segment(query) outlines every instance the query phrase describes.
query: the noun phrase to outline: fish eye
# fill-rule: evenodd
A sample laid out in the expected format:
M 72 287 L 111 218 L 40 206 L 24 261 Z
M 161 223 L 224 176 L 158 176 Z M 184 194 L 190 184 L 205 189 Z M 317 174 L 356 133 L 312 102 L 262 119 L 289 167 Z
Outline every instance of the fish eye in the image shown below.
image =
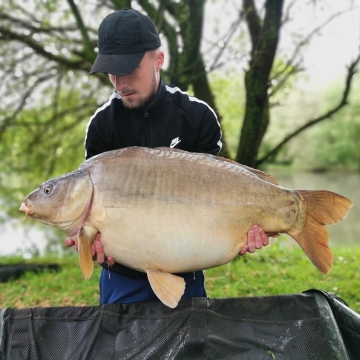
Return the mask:
M 46 194 L 50 194 L 52 190 L 52 187 L 48 186 L 47 185 L 44 189 L 44 193 Z

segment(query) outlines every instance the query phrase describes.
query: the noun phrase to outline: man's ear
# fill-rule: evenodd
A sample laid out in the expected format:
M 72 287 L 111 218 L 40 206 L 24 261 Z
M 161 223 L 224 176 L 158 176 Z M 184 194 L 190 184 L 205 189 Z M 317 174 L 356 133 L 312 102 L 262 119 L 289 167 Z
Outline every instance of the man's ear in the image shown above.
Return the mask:
M 159 71 L 160 71 L 164 63 L 164 54 L 163 52 L 159 50 L 156 54 L 156 70 Z

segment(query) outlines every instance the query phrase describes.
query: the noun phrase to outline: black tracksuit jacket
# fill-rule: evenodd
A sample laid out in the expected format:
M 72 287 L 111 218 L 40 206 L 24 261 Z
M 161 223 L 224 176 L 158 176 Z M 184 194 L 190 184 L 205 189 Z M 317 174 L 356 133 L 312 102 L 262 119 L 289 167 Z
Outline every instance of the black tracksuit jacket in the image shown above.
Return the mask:
M 134 110 L 124 107 L 120 95 L 115 91 L 108 102 L 98 109 L 90 120 L 87 127 L 85 143 L 87 159 L 102 152 L 133 146 L 138 146 L 154 148 L 162 146 L 173 147 L 192 152 L 216 154 L 221 150 L 221 129 L 214 112 L 206 103 L 188 95 L 176 87 L 172 87 L 161 82 L 158 94 L 152 107 L 142 110 Z

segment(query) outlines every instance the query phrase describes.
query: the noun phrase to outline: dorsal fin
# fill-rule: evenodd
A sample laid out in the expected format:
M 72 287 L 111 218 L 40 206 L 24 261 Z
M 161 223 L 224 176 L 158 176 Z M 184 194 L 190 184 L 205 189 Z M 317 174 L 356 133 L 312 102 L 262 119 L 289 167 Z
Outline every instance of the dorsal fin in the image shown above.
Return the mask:
M 249 167 L 245 165 L 239 164 L 241 166 L 245 169 L 257 176 L 263 180 L 271 183 L 275 185 L 278 185 L 278 181 L 275 178 L 268 174 L 260 170 Z
M 229 163 L 242 168 L 250 172 L 263 180 L 271 183 L 275 185 L 278 185 L 278 181 L 270 175 L 260 170 L 252 168 L 248 166 L 239 163 L 233 160 L 226 158 L 214 155 L 203 153 L 191 153 L 187 151 L 179 149 L 172 148 L 166 147 L 158 147 L 154 150 L 159 150 L 166 151 L 182 153 L 187 154 L 198 155 L 204 157 L 212 158 L 218 161 L 228 162 Z

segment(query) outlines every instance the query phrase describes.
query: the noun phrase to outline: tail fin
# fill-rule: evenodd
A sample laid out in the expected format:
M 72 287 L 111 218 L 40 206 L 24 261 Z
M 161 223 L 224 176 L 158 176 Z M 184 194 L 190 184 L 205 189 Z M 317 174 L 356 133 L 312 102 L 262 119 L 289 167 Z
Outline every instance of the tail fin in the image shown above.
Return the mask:
M 315 191 L 299 190 L 298 192 L 305 201 L 305 206 L 306 212 L 303 230 L 299 233 L 292 233 L 290 230 L 289 235 L 293 237 L 304 251 L 320 272 L 326 274 L 331 268 L 333 260 L 333 256 L 331 251 L 328 246 L 329 236 L 325 226 L 338 222 L 343 219 L 347 214 L 352 206 L 352 202 L 348 199 L 335 193 L 328 191 Z

